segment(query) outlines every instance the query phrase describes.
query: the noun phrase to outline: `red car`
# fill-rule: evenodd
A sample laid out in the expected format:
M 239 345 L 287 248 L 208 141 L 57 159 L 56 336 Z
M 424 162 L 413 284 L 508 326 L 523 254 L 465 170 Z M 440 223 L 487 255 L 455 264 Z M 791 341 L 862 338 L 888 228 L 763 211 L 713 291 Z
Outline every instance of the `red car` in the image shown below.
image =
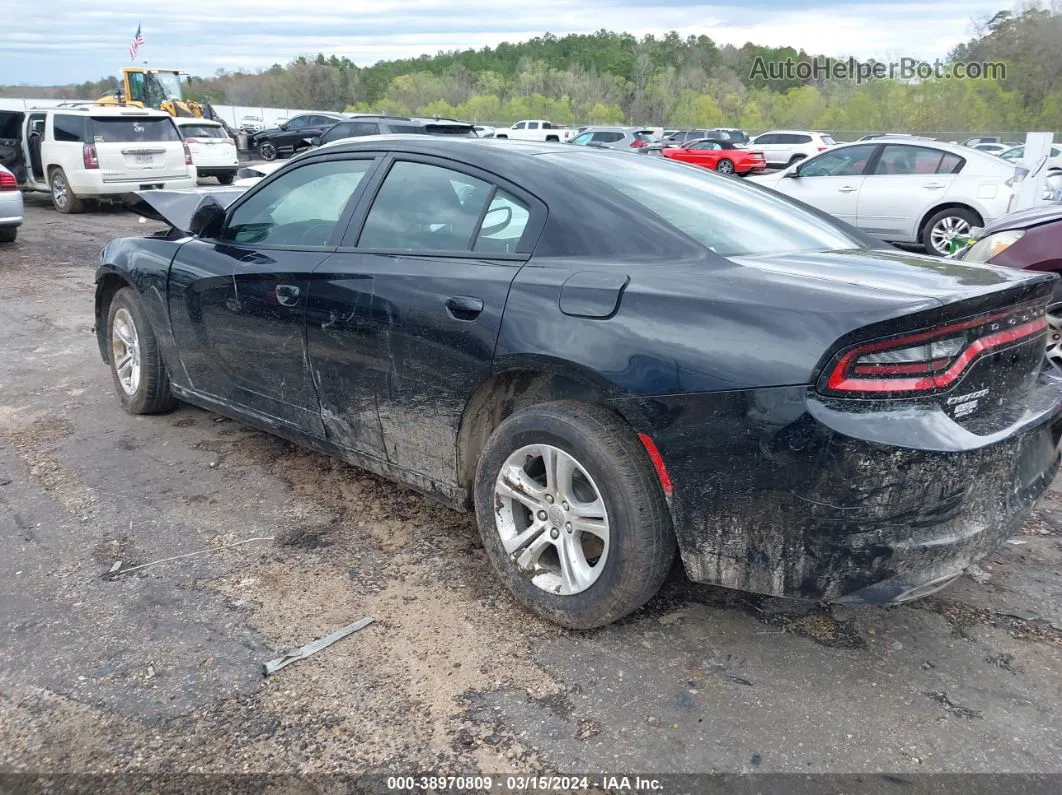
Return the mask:
M 662 150 L 662 155 L 667 158 L 708 168 L 723 174 L 739 174 L 743 175 L 764 170 L 767 163 L 762 152 L 743 148 L 732 142 L 713 139 L 701 139 L 687 143 L 681 147 L 666 148 Z

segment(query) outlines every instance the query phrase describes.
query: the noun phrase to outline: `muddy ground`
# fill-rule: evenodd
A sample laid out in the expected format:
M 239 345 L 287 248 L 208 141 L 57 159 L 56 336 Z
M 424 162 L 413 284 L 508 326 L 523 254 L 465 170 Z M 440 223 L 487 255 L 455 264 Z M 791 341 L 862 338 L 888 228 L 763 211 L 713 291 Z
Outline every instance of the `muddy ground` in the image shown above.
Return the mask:
M 112 237 L 150 229 L 120 211 L 61 217 L 41 198 L 27 198 L 27 221 L 16 245 L 0 247 L 0 673 L 0 771 L 67 772 L 551 771 L 560 773 L 1062 771 L 1062 495 L 1057 484 L 1020 535 L 982 563 L 983 576 L 964 578 L 929 600 L 891 608 L 823 608 L 693 586 L 677 575 L 648 607 L 616 625 L 586 634 L 560 630 L 515 608 L 487 565 L 473 521 L 373 476 L 190 406 L 165 416 L 131 417 L 121 411 L 92 334 L 92 272 L 101 246 Z M 376 622 L 317 655 L 264 679 L 264 661 L 368 615 Z M 258 540 L 108 578 L 115 560 L 127 567 L 247 540 Z

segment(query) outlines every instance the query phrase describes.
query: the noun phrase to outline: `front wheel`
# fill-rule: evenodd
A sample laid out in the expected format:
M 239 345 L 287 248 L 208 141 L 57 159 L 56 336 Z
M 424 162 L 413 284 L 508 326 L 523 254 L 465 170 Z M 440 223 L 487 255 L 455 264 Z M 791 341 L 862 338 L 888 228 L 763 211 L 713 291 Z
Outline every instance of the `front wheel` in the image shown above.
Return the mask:
M 491 563 L 522 606 L 568 629 L 587 629 L 606 625 L 638 609 L 656 594 L 669 572 L 677 548 L 665 496 L 646 451 L 631 429 L 613 413 L 598 406 L 566 401 L 533 406 L 509 417 L 491 435 L 476 470 L 475 505 L 481 536 Z
M 2 227 L 0 230 L 0 243 L 13 243 L 17 240 L 18 227 Z
M 949 254 L 952 241 L 958 237 L 965 237 L 969 235 L 973 227 L 981 225 L 981 220 L 970 210 L 962 208 L 947 208 L 936 213 L 927 221 L 923 229 L 921 242 L 928 253 L 943 256 Z
M 735 168 L 733 162 L 723 157 L 716 165 L 716 171 L 721 174 L 730 175 L 734 173 Z
M 267 141 L 258 144 L 258 154 L 263 160 L 272 161 L 276 159 L 277 155 L 277 148 L 271 143 Z
M 109 308 L 107 330 L 110 347 L 109 356 L 113 379 L 123 407 L 130 414 L 152 414 L 172 410 L 176 403 L 171 391 L 168 372 L 161 356 L 156 339 L 136 293 L 130 286 L 115 293 Z

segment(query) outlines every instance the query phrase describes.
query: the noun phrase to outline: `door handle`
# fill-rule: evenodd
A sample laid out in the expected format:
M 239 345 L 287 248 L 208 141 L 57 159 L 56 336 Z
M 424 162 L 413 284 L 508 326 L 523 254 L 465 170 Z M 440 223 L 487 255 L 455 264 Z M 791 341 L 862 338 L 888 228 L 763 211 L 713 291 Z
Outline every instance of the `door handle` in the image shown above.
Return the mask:
M 937 183 L 930 183 L 923 186 L 926 189 L 936 190 L 937 189 L 941 189 L 945 187 L 943 184 Z
M 456 296 L 448 299 L 446 305 L 449 314 L 456 319 L 468 321 L 475 320 L 483 310 L 484 306 L 483 301 L 479 298 L 468 296 Z
M 296 285 L 278 284 L 275 288 L 275 294 L 279 303 L 285 306 L 296 306 L 299 300 L 300 290 Z
M 850 186 L 843 186 L 838 189 L 839 192 L 843 192 L 847 193 L 850 192 L 854 192 L 857 188 Z

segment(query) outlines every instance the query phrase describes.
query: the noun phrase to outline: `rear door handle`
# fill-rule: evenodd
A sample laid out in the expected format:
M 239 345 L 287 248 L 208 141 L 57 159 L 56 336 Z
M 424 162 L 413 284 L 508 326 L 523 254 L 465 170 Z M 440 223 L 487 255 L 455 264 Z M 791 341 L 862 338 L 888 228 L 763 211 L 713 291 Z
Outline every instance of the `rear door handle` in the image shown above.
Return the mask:
M 945 187 L 943 184 L 937 183 L 930 183 L 923 186 L 926 189 L 936 190 L 937 189 L 941 189 Z
M 483 310 L 484 306 L 483 301 L 479 298 L 468 296 L 456 296 L 448 299 L 446 305 L 449 314 L 456 319 L 468 321 L 475 320 Z
M 298 304 L 300 293 L 299 287 L 294 285 L 278 284 L 275 288 L 275 294 L 279 303 L 285 306 L 294 306 Z
M 843 192 L 847 193 L 850 192 L 854 192 L 857 188 L 850 186 L 843 186 L 838 189 L 839 192 Z

